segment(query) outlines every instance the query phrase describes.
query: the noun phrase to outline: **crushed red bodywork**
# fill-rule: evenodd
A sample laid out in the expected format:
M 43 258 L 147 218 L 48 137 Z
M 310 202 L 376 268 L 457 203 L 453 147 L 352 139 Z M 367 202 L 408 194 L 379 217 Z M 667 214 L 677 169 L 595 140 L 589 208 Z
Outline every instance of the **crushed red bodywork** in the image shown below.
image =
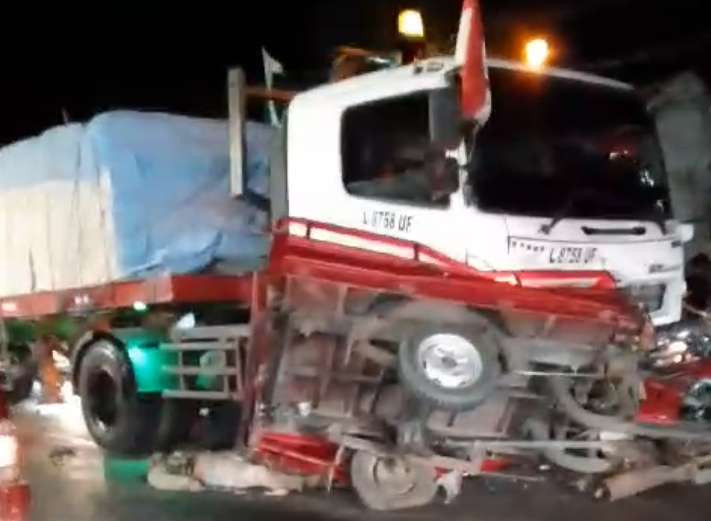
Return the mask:
M 688 393 L 694 384 L 701 380 L 711 380 L 711 360 L 699 360 L 677 365 L 667 369 L 663 375 L 647 378 L 644 383 L 646 399 L 641 402 L 636 419 L 640 423 L 663 425 L 672 425 L 679 422 L 684 398 Z
M 270 467 L 284 472 L 302 475 L 318 475 L 326 477 L 331 475 L 333 483 L 341 485 L 346 485 L 350 483 L 348 470 L 345 459 L 338 455 L 339 446 L 335 443 L 319 437 L 275 432 L 264 432 L 256 445 L 254 453 L 257 460 Z M 501 457 L 483 460 L 481 467 L 481 473 L 495 473 L 503 471 L 511 465 L 510 460 Z M 438 474 L 447 472 L 442 470 Z
M 334 483 L 349 484 L 348 472 L 343 463 L 338 460 L 338 445 L 325 439 L 312 436 L 273 432 L 264 432 L 255 448 L 255 456 L 263 463 L 272 468 L 301 475 L 320 475 L 325 477 L 332 473 Z
M 629 338 L 641 334 L 646 321 L 639 309 L 614 288 L 614 281 L 606 272 L 546 272 L 526 274 L 527 288 L 520 274 L 480 271 L 419 244 L 378 234 L 299 219 L 287 219 L 279 222 L 274 231 L 269 265 L 264 274 L 266 284 L 282 285 L 288 304 L 301 309 L 323 308 L 344 314 L 347 291 L 352 291 L 351 296 L 389 293 L 419 299 L 440 300 L 477 309 L 497 310 L 508 316 L 523 317 L 517 325 L 526 325 L 524 318 L 531 318 L 532 328 L 524 334 L 539 333 L 542 318 L 548 334 L 555 324 L 560 332 L 581 330 L 592 338 L 602 331 L 607 342 L 610 338 L 607 333 L 622 333 Z M 257 459 L 273 468 L 291 473 L 325 476 L 330 483 L 347 484 L 349 480 L 348 460 L 337 444 L 318 437 L 278 432 L 279 427 L 264 425 L 264 430 L 249 443 Z M 499 473 L 511 465 L 509 459 L 485 459 L 479 470 L 483 473 Z M 585 287 L 549 287 L 572 281 L 585 282 Z M 268 349 L 264 346 L 253 358 L 266 361 Z M 331 370 L 332 359 L 327 368 L 318 364 L 316 376 Z M 316 388 L 323 394 L 324 385 L 322 380 Z M 337 382 L 348 381 L 341 374 Z M 378 378 L 369 374 L 364 378 Z
M 575 277 L 591 281 L 591 288 L 557 287 L 551 289 L 526 287 L 496 281 L 499 272 L 483 272 L 451 259 L 417 243 L 323 223 L 316 223 L 299 219 L 282 220 L 275 228 L 270 260 L 269 271 L 279 276 L 288 275 L 307 277 L 374 290 L 450 301 L 484 309 L 494 309 L 539 314 L 550 314 L 565 319 L 595 321 L 613 326 L 619 330 L 639 333 L 645 321 L 639 309 L 609 283 L 609 275 L 604 272 L 581 272 L 564 274 L 568 278 Z M 561 278 L 560 272 L 538 273 L 538 278 L 548 277 Z M 294 224 L 303 231 L 298 235 L 290 232 Z
M 335 484 L 348 485 L 350 481 L 346 458 L 339 454 L 339 445 L 321 437 L 266 431 L 261 436 L 253 451 L 258 460 L 271 467 L 285 472 L 308 476 L 315 475 L 326 477 Z M 640 423 L 670 426 L 681 421 L 681 412 L 684 398 L 695 383 L 701 380 L 711 380 L 711 360 L 700 360 L 674 366 L 663 374 L 648 378 L 644 382 L 646 397 L 640 404 L 636 420 Z M 511 465 L 511 461 L 505 458 L 485 459 L 481 468 L 481 473 L 494 473 L 504 471 Z M 447 471 L 439 470 L 438 476 Z

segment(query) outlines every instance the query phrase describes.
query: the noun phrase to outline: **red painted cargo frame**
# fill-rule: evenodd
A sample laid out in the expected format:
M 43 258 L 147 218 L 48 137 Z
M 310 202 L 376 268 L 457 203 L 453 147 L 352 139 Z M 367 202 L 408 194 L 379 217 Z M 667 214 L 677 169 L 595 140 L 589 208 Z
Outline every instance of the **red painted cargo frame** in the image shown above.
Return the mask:
M 177 303 L 239 302 L 249 306 L 251 301 L 254 273 L 241 276 L 205 275 L 186 275 L 164 276 L 148 279 L 113 282 L 104 285 L 55 291 L 50 291 L 0 298 L 0 316 L 7 318 L 29 318 L 66 313 L 76 313 L 133 307 L 137 301 L 148 305 Z
M 297 219 L 284 219 L 275 227 L 268 272 L 273 277 L 284 275 L 322 280 L 371 290 L 453 302 L 482 309 L 495 309 L 557 316 L 576 320 L 591 320 L 629 331 L 641 332 L 646 319 L 638 308 L 614 287 L 614 283 L 606 272 L 550 272 L 528 273 L 528 277 L 564 279 L 570 277 L 598 277 L 604 282 L 591 288 L 561 287 L 557 288 L 529 287 L 494 280 L 498 272 L 481 272 L 451 260 L 419 244 L 378 234 L 345 228 L 325 223 L 318 223 Z M 399 248 L 412 253 L 412 258 L 403 258 L 366 249 L 313 239 L 310 234 L 314 229 Z M 291 234 L 288 228 L 292 222 L 303 227 L 303 235 Z M 437 260 L 436 264 L 421 261 L 421 255 Z

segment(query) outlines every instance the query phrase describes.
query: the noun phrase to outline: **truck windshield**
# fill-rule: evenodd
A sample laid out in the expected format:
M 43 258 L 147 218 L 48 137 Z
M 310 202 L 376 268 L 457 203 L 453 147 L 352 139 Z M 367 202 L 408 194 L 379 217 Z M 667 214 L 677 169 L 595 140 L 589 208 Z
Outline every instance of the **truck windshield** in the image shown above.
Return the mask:
M 576 80 L 492 67 L 490 74 L 493 107 L 492 116 L 477 136 L 470 176 L 473 197 L 481 210 L 523 215 L 621 219 L 663 219 L 669 216 L 670 206 L 664 165 L 653 124 L 640 99 L 632 92 Z

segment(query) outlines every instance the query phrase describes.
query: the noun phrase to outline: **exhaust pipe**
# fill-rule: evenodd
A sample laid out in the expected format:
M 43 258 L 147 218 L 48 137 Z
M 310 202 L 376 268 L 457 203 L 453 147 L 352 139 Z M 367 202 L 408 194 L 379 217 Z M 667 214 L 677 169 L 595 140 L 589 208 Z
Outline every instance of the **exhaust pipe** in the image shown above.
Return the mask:
M 658 466 L 631 471 L 619 474 L 605 480 L 600 488 L 596 490 L 595 495 L 596 499 L 606 499 L 610 501 L 614 501 L 635 495 L 650 489 L 669 483 L 686 481 L 689 479 L 688 474 L 688 465 L 680 467 Z
M 622 473 L 606 479 L 601 487 L 596 490 L 595 495 L 596 499 L 606 499 L 613 501 L 629 497 L 662 485 L 670 483 L 691 482 L 697 485 L 703 485 L 711 482 L 711 469 L 701 470 L 696 463 L 692 462 L 677 467 L 665 466 L 655 466 Z
M 534 440 L 539 441 L 551 441 L 551 445 L 541 450 L 545 458 L 556 465 L 575 472 L 587 474 L 595 474 L 604 473 L 610 471 L 612 467 L 612 463 L 601 458 L 579 456 L 567 453 L 563 449 L 555 447 L 555 441 L 550 439 L 546 425 L 540 419 L 531 419 L 526 422 L 525 427 L 530 433 Z

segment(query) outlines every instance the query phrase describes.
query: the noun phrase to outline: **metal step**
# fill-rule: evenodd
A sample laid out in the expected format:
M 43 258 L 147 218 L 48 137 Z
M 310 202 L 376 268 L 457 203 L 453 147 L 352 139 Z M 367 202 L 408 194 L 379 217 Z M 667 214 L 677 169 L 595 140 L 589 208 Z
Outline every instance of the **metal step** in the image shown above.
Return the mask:
M 238 393 L 219 391 L 209 391 L 187 390 L 166 390 L 162 392 L 162 398 L 185 399 L 221 400 L 240 400 L 242 394 Z
M 235 340 L 249 337 L 250 333 L 250 326 L 247 324 L 238 324 L 240 325 L 217 326 L 200 326 L 184 329 L 173 329 L 171 332 L 171 339 L 176 342 L 190 341 L 196 339 L 202 339 L 207 340 L 214 339 Z
M 217 350 L 225 350 L 234 349 L 235 341 L 216 342 L 212 341 L 208 342 L 192 342 L 170 343 L 160 343 L 160 350 L 171 351 L 194 351 Z
M 169 374 L 178 375 L 194 375 L 217 376 L 235 376 L 237 368 L 233 366 L 219 367 L 208 367 L 186 366 L 164 366 L 163 371 Z

